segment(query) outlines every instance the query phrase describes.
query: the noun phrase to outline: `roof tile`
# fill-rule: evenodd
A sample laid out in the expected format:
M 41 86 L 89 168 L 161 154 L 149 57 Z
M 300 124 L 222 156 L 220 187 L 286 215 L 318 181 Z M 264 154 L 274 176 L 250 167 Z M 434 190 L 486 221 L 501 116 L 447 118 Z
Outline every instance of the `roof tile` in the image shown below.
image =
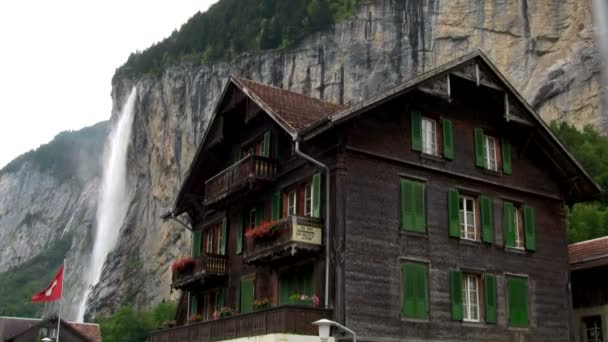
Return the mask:
M 597 238 L 572 244 L 568 246 L 569 256 L 569 262 L 573 269 L 585 268 L 604 265 L 608 264 L 608 236 Z

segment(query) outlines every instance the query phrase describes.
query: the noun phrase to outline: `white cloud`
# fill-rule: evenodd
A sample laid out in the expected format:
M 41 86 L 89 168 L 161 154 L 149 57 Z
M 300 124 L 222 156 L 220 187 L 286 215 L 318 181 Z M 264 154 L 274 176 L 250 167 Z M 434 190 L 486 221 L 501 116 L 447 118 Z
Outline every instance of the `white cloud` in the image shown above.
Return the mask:
M 39 0 L 35 1 L 0 1 L 0 168 L 17 156 L 48 141 L 60 131 L 78 129 L 109 118 L 111 109 L 111 78 L 116 68 L 125 62 L 131 52 L 144 49 L 153 43 L 161 40 L 184 23 L 198 11 L 203 11 L 218 0 L 186 0 L 172 1 L 116 0 L 98 1 L 58 0 L 52 1 Z

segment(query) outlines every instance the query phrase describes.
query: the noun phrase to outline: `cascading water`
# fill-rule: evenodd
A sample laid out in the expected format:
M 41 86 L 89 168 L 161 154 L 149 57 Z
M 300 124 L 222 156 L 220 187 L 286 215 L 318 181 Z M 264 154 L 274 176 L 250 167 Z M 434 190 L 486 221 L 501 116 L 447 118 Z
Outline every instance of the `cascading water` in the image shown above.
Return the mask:
M 87 286 L 82 297 L 77 316 L 79 322 L 83 322 L 87 301 L 93 287 L 99 282 L 104 264 L 109 253 L 114 249 L 120 230 L 128 209 L 127 162 L 127 148 L 130 140 L 131 128 L 133 122 L 134 108 L 137 95 L 135 86 L 131 92 L 122 110 L 117 123 L 113 128 L 106 144 L 104 159 L 104 167 L 96 218 L 96 227 L 94 245 L 87 271 L 84 275 L 84 282 Z

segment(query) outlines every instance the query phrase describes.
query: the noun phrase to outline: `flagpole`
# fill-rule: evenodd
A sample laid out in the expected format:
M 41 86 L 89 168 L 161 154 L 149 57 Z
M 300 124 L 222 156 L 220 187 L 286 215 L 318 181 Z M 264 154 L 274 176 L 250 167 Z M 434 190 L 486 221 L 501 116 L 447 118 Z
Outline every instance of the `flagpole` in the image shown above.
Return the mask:
M 63 292 L 64 279 L 66 275 L 65 258 L 64 258 L 62 266 L 63 268 L 63 273 L 61 281 L 62 281 L 61 286 L 61 293 L 59 309 L 58 316 L 57 331 L 57 335 L 56 342 L 60 342 L 60 331 L 61 313 L 63 298 Z

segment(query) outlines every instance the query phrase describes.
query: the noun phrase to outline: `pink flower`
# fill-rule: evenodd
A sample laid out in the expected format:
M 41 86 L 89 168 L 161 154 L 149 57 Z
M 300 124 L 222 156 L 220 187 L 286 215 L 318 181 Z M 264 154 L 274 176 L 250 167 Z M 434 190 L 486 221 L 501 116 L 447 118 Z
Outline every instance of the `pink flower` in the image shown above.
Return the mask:
M 313 294 L 312 301 L 314 306 L 319 306 L 320 302 L 320 300 L 318 296 L 314 295 Z

